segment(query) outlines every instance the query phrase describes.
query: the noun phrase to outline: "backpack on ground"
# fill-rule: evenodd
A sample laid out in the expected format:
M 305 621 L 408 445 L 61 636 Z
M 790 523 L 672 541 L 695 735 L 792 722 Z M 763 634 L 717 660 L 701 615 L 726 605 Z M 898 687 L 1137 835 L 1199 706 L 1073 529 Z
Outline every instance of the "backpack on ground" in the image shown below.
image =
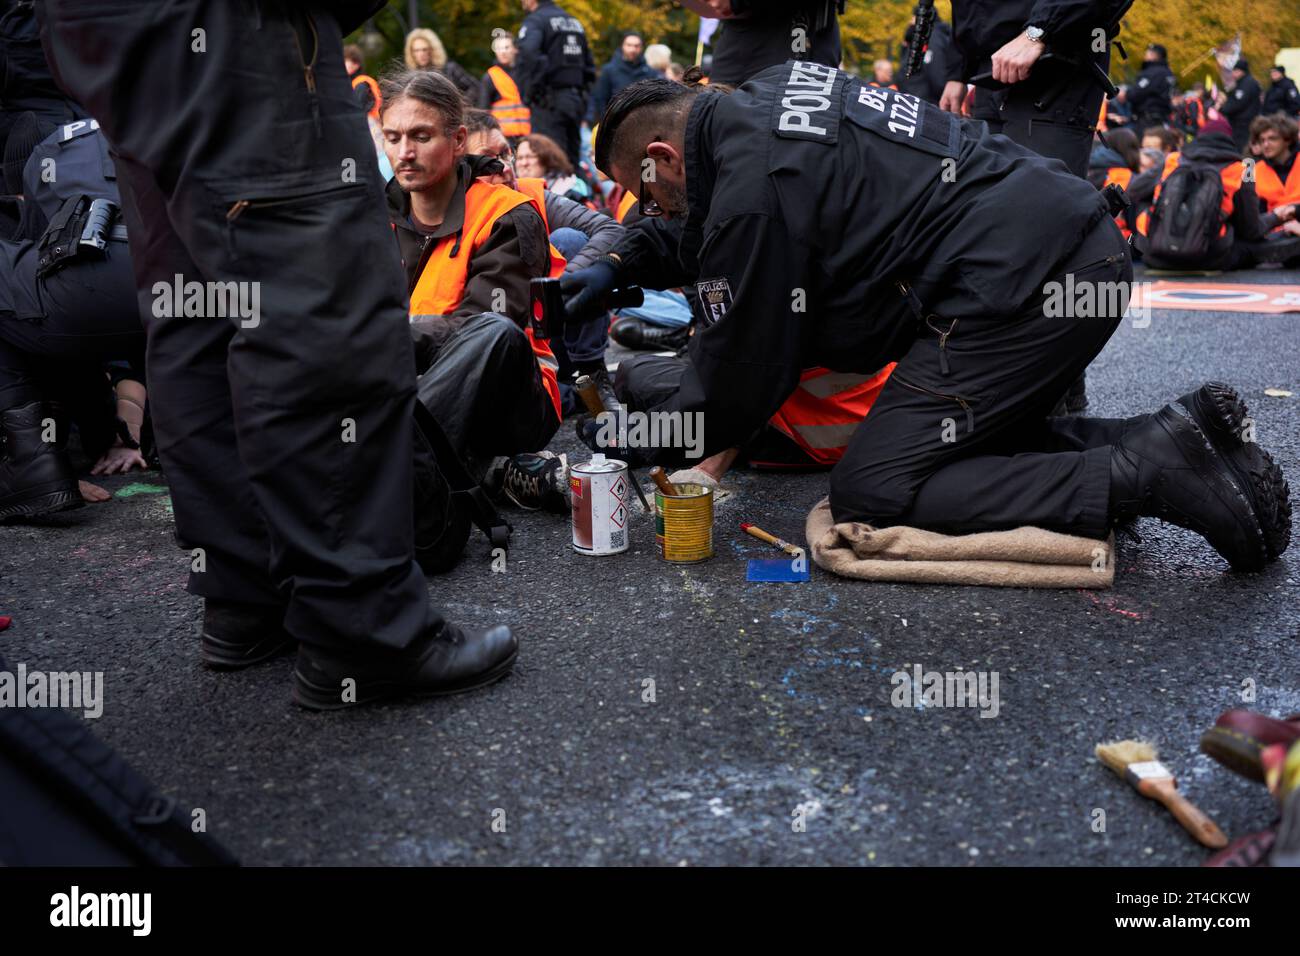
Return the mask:
M 1195 267 L 1204 264 L 1214 253 L 1224 223 L 1222 214 L 1223 186 L 1219 171 L 1211 165 L 1185 162 L 1178 165 L 1160 187 L 1160 193 L 1150 211 L 1147 238 L 1148 254 L 1168 263 Z

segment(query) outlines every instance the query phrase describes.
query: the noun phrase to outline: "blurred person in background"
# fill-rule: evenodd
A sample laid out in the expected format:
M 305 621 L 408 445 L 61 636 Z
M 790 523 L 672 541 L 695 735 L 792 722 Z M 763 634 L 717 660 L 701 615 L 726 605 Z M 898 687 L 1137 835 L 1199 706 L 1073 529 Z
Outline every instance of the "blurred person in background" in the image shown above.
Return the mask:
M 467 102 L 477 97 L 479 84 L 463 67 L 449 59 L 444 45 L 436 33 L 429 28 L 416 28 L 408 33 L 405 44 L 404 57 L 408 69 L 434 70 L 448 77 Z

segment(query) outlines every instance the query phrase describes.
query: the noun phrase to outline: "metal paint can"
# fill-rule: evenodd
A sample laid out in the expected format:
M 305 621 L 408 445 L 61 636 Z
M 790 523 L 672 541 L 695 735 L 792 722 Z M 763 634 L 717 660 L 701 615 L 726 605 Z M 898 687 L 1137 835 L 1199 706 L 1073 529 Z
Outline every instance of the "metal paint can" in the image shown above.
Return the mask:
M 630 516 L 628 466 L 624 462 L 607 458 L 597 452 L 590 461 L 573 466 L 569 472 L 573 546 L 580 554 L 603 555 L 625 552 L 628 547 L 628 527 Z
M 656 510 L 656 540 L 661 557 L 672 563 L 697 563 L 713 557 L 712 529 L 713 525 L 713 493 L 709 486 L 687 482 L 677 484 L 678 496 L 667 496 L 657 489 L 655 494 Z

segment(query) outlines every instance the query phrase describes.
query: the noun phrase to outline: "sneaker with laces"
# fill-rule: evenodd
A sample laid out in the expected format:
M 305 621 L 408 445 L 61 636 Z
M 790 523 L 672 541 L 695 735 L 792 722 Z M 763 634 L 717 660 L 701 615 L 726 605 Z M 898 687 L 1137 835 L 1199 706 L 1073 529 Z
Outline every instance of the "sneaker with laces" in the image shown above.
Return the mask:
M 505 495 L 516 505 L 526 510 L 545 510 L 561 514 L 568 514 L 570 510 L 567 481 L 568 475 L 567 455 L 544 451 L 539 453 L 526 453 L 513 456 L 507 461 L 504 471 L 502 487 Z

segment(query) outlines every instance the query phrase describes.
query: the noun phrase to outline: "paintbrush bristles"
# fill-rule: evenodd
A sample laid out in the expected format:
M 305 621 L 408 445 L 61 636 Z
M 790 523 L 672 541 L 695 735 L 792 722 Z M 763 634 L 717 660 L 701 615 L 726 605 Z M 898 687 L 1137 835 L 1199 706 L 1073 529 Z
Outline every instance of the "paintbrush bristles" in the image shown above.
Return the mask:
M 1130 764 L 1157 760 L 1157 749 L 1151 741 L 1137 740 L 1125 740 L 1108 743 L 1098 744 L 1095 749 L 1095 756 L 1118 774 L 1123 775 Z

